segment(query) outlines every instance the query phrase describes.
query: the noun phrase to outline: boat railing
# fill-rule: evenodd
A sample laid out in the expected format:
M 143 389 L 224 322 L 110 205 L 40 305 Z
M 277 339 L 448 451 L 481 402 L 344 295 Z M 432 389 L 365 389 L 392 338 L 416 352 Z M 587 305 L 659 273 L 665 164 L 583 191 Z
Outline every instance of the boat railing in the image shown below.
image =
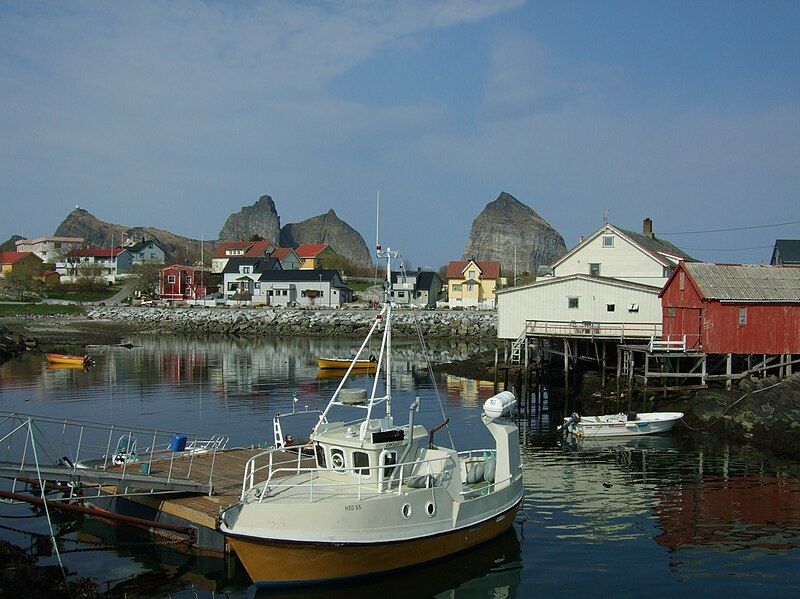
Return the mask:
M 367 491 L 382 492 L 395 492 L 399 495 L 411 488 L 429 488 L 439 486 L 446 482 L 447 463 L 457 466 L 453 457 L 449 455 L 389 465 L 359 466 L 336 468 L 302 467 L 302 451 L 298 451 L 298 456 L 296 460 L 276 462 L 274 457 L 279 453 L 273 449 L 253 456 L 246 464 L 243 482 L 241 500 L 245 501 L 249 493 L 253 492 L 260 503 L 272 493 L 289 489 L 308 488 L 309 502 L 314 501 L 314 494 L 330 490 L 341 491 L 345 489 L 352 490 L 358 500 L 362 499 L 363 493 Z M 324 472 L 343 476 L 341 480 L 318 476 Z M 295 475 L 291 481 L 281 482 L 281 478 Z M 295 478 L 299 475 L 308 475 L 299 481 Z M 259 477 L 258 473 L 266 473 Z M 265 462 L 258 466 L 259 461 Z

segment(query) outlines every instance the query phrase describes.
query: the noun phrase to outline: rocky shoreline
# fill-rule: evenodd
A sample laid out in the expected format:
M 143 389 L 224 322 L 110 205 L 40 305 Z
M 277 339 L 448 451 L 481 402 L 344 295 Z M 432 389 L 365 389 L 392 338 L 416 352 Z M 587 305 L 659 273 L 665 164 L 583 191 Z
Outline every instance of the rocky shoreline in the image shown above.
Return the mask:
M 156 332 L 171 332 L 196 335 L 219 334 L 247 337 L 266 334 L 291 336 L 358 337 L 365 335 L 374 322 L 376 312 L 363 310 L 312 310 L 261 308 L 222 309 L 200 308 L 120 307 L 97 307 L 87 310 L 87 318 L 100 323 L 112 323 L 124 329 L 139 333 Z M 479 311 L 396 311 L 393 316 L 393 336 L 400 338 L 417 338 L 418 328 L 426 338 L 467 340 L 492 339 L 496 337 L 497 317 L 495 312 Z

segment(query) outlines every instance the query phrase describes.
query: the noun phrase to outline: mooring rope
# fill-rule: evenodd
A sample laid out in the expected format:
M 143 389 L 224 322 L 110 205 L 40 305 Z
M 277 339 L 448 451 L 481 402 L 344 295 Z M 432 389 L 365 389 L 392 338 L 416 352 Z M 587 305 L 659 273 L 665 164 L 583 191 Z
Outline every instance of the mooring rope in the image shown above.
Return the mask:
M 708 430 L 719 422 L 728 411 L 748 396 L 763 392 L 780 385 L 782 381 L 779 382 L 760 389 L 749 391 L 736 400 L 724 409 L 717 418 L 710 424 L 701 428 L 695 428 L 686 423 L 685 418 L 681 418 L 681 422 L 690 430 L 696 432 L 703 432 Z

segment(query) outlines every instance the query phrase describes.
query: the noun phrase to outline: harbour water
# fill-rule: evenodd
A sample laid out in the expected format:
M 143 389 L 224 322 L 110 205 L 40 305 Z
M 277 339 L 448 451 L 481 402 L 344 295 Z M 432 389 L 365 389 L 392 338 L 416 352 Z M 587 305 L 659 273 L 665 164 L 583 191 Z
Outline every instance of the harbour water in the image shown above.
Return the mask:
M 506 535 L 474 551 L 431 566 L 350 586 L 289 591 L 286 596 L 349 596 L 373 593 L 385 597 L 527 597 L 560 593 L 624 596 L 688 594 L 751 596 L 800 594 L 800 462 L 780 460 L 745 446 L 728 445 L 709 435 L 685 434 L 620 442 L 563 442 L 547 414 L 521 421 L 526 495 L 523 509 L 528 519 Z M 49 369 L 40 355 L 0 365 L 0 409 L 178 432 L 229 434 L 233 446 L 271 442 L 273 414 L 323 407 L 338 383 L 338 378 L 318 378 L 316 356 L 350 357 L 358 341 L 304 339 L 249 341 L 144 337 L 133 339 L 134 348 L 90 348 L 98 363 L 93 370 Z M 54 522 L 65 567 L 78 576 L 90 577 L 118 597 L 249 597 L 255 593 L 240 565 L 218 558 L 188 554 L 161 540 L 90 518 L 56 517 Z M 445 375 L 435 377 L 454 441 L 460 449 L 489 446 L 491 439 L 478 417 L 482 402 L 492 394 L 492 384 Z M 434 387 L 418 353 L 401 345 L 397 347 L 394 374 L 396 405 L 405 406 L 418 394 L 423 400 L 419 420 L 430 427 L 443 419 Z M 46 519 L 27 506 L 0 505 L 0 536 L 40 556 L 39 564 L 53 564 Z M 438 356 L 458 356 L 475 348 L 433 348 Z M 369 384 L 369 377 L 354 379 L 352 386 Z

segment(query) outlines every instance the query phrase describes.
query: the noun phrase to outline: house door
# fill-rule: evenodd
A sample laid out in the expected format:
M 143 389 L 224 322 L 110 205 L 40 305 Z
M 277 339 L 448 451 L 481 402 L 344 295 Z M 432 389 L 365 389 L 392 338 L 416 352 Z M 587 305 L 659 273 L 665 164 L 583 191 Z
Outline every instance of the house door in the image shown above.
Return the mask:
M 700 336 L 702 321 L 701 309 L 697 308 L 685 308 L 677 307 L 675 316 L 676 324 L 675 330 L 685 336 L 687 349 L 696 349 L 700 343 Z

